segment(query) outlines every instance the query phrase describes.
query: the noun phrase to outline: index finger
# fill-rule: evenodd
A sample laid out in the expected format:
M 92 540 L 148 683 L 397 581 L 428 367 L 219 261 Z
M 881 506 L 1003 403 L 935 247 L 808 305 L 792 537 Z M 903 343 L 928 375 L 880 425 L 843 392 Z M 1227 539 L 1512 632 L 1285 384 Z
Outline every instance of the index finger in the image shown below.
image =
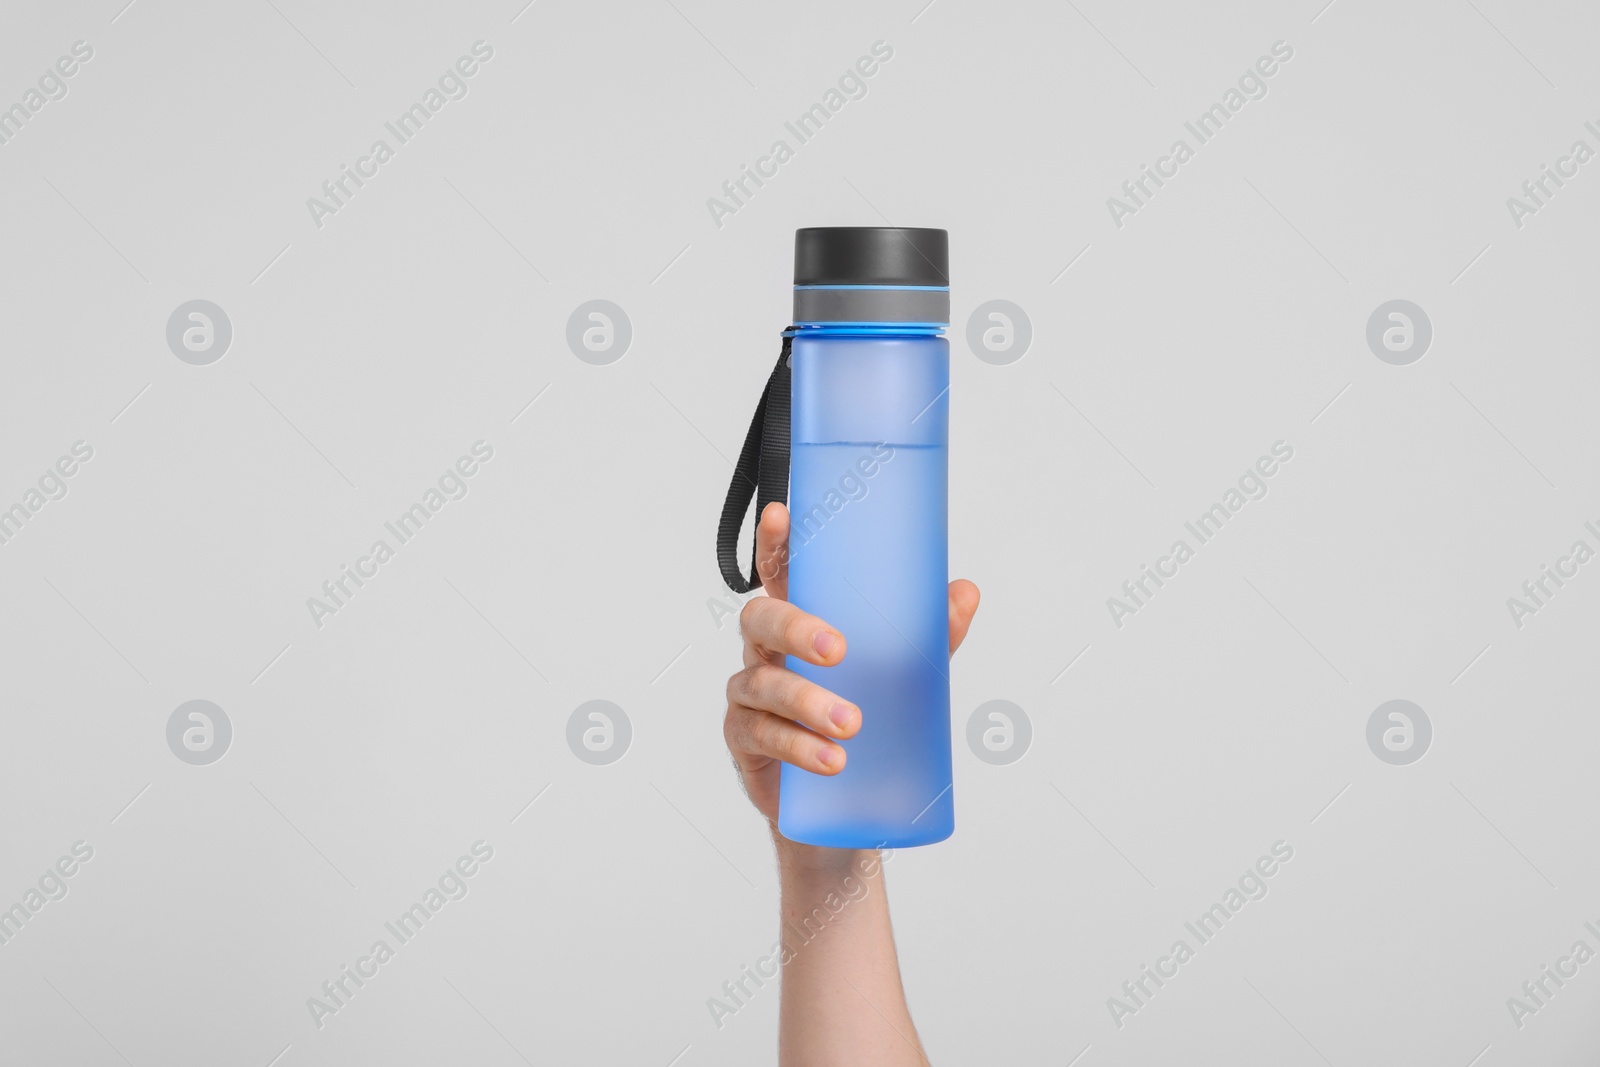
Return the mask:
M 845 653 L 845 640 L 842 634 L 819 618 L 805 612 L 793 605 L 770 596 L 757 597 L 747 602 L 741 612 L 740 624 L 747 648 L 747 666 L 752 654 L 768 658 L 789 655 L 815 665 L 832 666 L 841 661 Z
M 781 601 L 787 600 L 788 543 L 790 521 L 788 509 L 782 502 L 770 502 L 758 518 L 756 545 L 756 563 L 757 573 L 768 596 Z

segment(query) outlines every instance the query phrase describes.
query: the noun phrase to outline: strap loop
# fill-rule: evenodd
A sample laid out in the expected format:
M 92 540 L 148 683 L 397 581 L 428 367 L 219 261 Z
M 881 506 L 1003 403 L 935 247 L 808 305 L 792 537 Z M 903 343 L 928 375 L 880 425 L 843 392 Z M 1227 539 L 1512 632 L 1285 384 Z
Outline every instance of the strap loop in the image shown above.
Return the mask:
M 766 506 L 774 501 L 787 503 L 790 454 L 790 375 L 791 331 L 785 331 L 779 359 L 769 377 L 749 427 L 722 509 L 717 532 L 717 559 L 723 579 L 733 592 L 743 594 L 762 585 L 755 548 L 755 529 Z M 743 575 L 738 561 L 737 542 L 753 495 L 757 504 L 752 532 L 752 560 L 748 579 Z

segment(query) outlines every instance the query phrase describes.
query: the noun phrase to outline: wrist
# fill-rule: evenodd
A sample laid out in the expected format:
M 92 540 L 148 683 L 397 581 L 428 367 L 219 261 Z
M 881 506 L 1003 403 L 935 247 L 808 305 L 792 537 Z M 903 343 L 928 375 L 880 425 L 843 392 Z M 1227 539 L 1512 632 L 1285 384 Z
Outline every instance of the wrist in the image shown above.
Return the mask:
M 822 884 L 837 885 L 845 878 L 875 879 L 881 876 L 883 858 L 876 849 L 855 849 L 818 846 L 796 842 L 782 836 L 773 824 L 772 833 L 781 882 L 790 887 Z

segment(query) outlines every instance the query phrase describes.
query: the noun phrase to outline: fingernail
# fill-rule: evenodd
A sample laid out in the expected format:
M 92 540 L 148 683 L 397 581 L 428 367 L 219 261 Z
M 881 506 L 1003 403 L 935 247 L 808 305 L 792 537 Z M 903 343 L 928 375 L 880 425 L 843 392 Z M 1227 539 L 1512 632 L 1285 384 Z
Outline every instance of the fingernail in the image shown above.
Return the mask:
M 843 730 L 846 726 L 850 718 L 851 710 L 847 704 L 841 703 L 835 703 L 829 713 L 829 718 L 836 728 Z
M 827 658 L 837 646 L 837 640 L 832 634 L 825 631 L 820 631 L 813 637 L 813 646 L 820 657 Z
M 831 746 L 824 746 L 818 753 L 817 758 L 819 763 L 825 767 L 829 767 L 833 766 L 836 760 L 836 750 Z

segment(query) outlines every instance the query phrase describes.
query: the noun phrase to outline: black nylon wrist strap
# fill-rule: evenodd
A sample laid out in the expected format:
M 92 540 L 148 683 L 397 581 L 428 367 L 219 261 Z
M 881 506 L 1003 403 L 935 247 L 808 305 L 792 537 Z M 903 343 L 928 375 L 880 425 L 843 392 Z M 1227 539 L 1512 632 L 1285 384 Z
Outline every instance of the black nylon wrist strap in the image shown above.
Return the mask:
M 733 592 L 742 594 L 762 585 L 755 548 L 755 529 L 766 506 L 774 501 L 787 503 L 790 455 L 790 358 L 792 338 L 786 330 L 779 359 L 766 384 L 746 436 L 722 510 L 717 533 L 717 559 L 723 579 Z M 752 526 L 752 560 L 748 580 L 741 572 L 736 545 L 753 495 L 756 502 L 755 520 Z

